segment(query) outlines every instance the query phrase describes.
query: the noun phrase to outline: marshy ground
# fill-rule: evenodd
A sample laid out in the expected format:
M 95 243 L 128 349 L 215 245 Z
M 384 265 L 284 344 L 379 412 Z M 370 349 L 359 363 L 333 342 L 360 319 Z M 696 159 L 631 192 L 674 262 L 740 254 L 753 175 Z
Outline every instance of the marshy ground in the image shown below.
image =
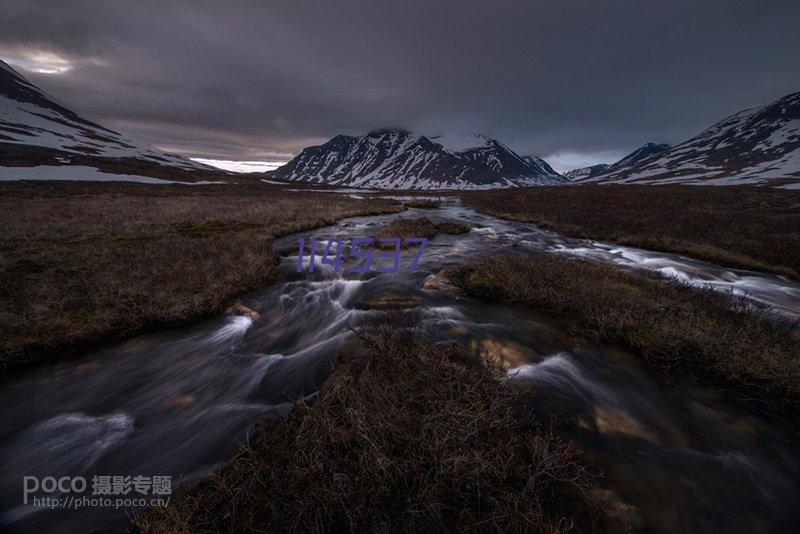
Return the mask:
M 602 514 L 602 501 L 576 449 L 553 433 L 525 404 L 525 383 L 501 380 L 503 369 L 456 346 L 432 346 L 415 337 L 413 316 L 395 312 L 362 333 L 363 350 L 354 355 L 342 355 L 333 374 L 311 404 L 301 404 L 286 418 L 261 428 L 217 476 L 207 479 L 195 490 L 182 493 L 169 506 L 153 510 L 137 521 L 136 529 L 146 532 L 223 532 L 276 531 L 396 532 L 448 531 L 563 532 L 578 526 L 587 531 L 601 521 L 616 524 Z
M 756 404 L 762 409 L 787 420 L 796 430 L 800 430 L 800 330 L 796 319 L 778 319 L 741 298 L 709 289 L 694 288 L 658 278 L 623 272 L 612 266 L 562 257 L 541 257 L 500 256 L 464 266 L 454 274 L 454 280 L 467 294 L 479 298 L 526 305 L 534 309 L 570 320 L 575 336 L 593 343 L 613 344 L 625 347 L 678 381 L 716 386 Z
M 389 201 L 363 201 L 340 195 L 283 192 L 280 188 L 265 185 L 177 186 L 150 186 L 138 184 L 70 183 L 0 183 L 0 366 L 8 368 L 77 351 L 100 341 L 128 336 L 148 329 L 180 324 L 222 312 L 234 298 L 276 281 L 278 258 L 272 247 L 274 238 L 333 223 L 344 217 L 399 211 L 400 204 Z
M 554 420 L 530 405 L 531 383 L 506 378 L 506 367 L 524 365 L 558 381 L 535 387 L 562 396 L 562 379 L 590 380 L 601 396 L 613 385 L 569 346 L 620 347 L 658 377 L 688 387 L 711 388 L 761 414 L 791 434 L 798 428 L 800 341 L 796 321 L 729 294 L 676 283 L 663 277 L 543 252 L 554 237 L 492 219 L 469 210 L 448 210 L 425 200 L 404 201 L 410 215 L 367 218 L 323 230 L 347 236 L 427 237 L 441 243 L 426 256 L 431 273 L 442 273 L 468 297 L 460 302 L 419 289 L 428 273 L 346 279 L 321 271 L 309 277 L 292 272 L 295 261 L 272 250 L 276 240 L 351 216 L 399 212 L 404 207 L 392 200 L 244 185 L 173 187 L 120 184 L 0 184 L 0 321 L 4 362 L 11 367 L 77 350 L 97 342 L 222 313 L 237 298 L 281 279 L 282 289 L 266 290 L 256 300 L 262 318 L 242 317 L 177 334 L 148 338 L 92 355 L 88 366 L 59 368 L 57 381 L 113 384 L 122 372 L 141 398 L 122 403 L 110 393 L 98 413 L 119 412 L 146 426 L 132 430 L 136 447 L 147 448 L 146 436 L 163 432 L 197 455 L 204 438 L 230 443 L 223 426 L 235 418 L 229 410 L 299 400 L 289 416 L 259 426 L 222 470 L 178 495 L 169 506 L 138 516 L 136 527 L 144 531 L 191 532 L 238 530 L 394 531 L 445 530 L 555 531 L 654 527 L 665 499 L 679 499 L 680 487 L 662 497 L 647 495 L 639 512 L 608 491 L 594 452 L 588 458 Z M 583 186 L 466 193 L 465 203 L 506 218 L 540 222 L 569 233 L 645 245 L 663 234 L 653 247 L 794 276 L 797 272 L 797 219 L 792 192 L 736 188 L 727 199 L 719 188 L 613 188 Z M 666 395 L 642 401 L 661 410 L 643 415 L 618 398 L 609 407 L 593 396 L 589 410 L 574 419 L 612 437 L 610 449 L 624 446 L 648 460 L 667 450 L 677 457 L 700 450 L 714 461 L 740 442 L 739 431 L 756 441 L 773 433 L 751 428 L 769 427 L 715 415 L 728 412 L 698 397 L 685 403 L 705 410 L 690 417 Z M 395 303 L 401 310 L 361 329 L 358 343 L 340 347 L 349 319 L 383 311 L 375 302 L 387 294 L 406 296 Z M 413 308 L 424 302 L 419 311 L 446 329 L 435 344 L 417 335 Z M 697 510 L 670 518 L 683 526 L 698 517 L 720 525 L 703 513 L 715 496 L 688 494 Z M 611 472 L 609 480 L 637 493 L 641 488 L 626 479 L 658 480 L 663 471 L 640 468 L 633 477 Z M 56 420 L 68 400 L 33 401 L 30 407 Z M 732 469 L 705 466 L 694 470 L 723 487 Z M 565 333 L 552 334 L 528 314 L 542 314 L 567 324 Z M 696 436 L 707 419 L 736 437 Z M 192 437 L 195 421 L 215 420 L 202 437 Z M 241 390 L 230 398 L 217 386 L 224 377 Z M 625 394 L 642 399 L 650 382 L 644 380 Z M 324 385 L 309 399 L 305 374 Z M 666 423 L 648 426 L 650 415 L 673 420 L 665 436 Z M 771 514 L 762 510 L 750 525 L 770 524 Z M 751 502 L 749 486 L 742 485 L 736 503 Z M 94 400 L 82 398 L 73 403 L 90 414 Z M 283 389 L 295 381 L 303 387 L 290 395 Z M 149 380 L 142 390 L 132 372 Z M 16 424 L 24 431 L 32 424 L 23 417 Z M 502 232 L 514 229 L 514 239 L 503 240 Z M 47 375 L 26 382 L 49 384 Z M 186 465 L 205 467 L 187 455 Z M 552 345 L 568 348 L 554 356 Z M 490 249 L 504 253 L 477 257 Z M 147 354 L 148 366 L 135 363 Z
M 431 239 L 440 234 L 459 235 L 469 232 L 471 228 L 469 224 L 451 221 L 435 222 L 426 217 L 420 217 L 418 218 L 400 218 L 390 223 L 376 233 L 374 237 L 377 241 L 383 238 L 422 238 Z M 394 248 L 394 242 L 378 242 L 379 248 Z M 400 247 L 406 247 L 411 244 L 403 241 Z M 422 205 L 422 209 L 430 206 Z
M 677 253 L 727 266 L 778 273 L 800 281 L 800 191 L 758 187 L 643 186 L 581 186 L 539 187 L 472 192 L 461 194 L 464 203 L 475 209 L 498 217 L 530 222 L 568 236 L 606 241 L 653 250 Z

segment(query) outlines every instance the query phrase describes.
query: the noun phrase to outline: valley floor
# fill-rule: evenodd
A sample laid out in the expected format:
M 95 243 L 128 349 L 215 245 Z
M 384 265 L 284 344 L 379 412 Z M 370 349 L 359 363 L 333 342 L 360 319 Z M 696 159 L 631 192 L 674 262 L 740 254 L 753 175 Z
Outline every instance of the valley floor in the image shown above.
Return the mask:
M 343 195 L 286 192 L 269 185 L 172 186 L 125 183 L 0 182 L 0 366 L 7 369 L 80 351 L 97 342 L 129 336 L 149 329 L 184 323 L 222 312 L 237 296 L 266 286 L 277 278 L 278 257 L 271 246 L 276 237 L 326 225 L 345 217 L 391 212 L 401 209 L 398 203 L 352 199 Z
M 529 402 L 530 386 L 506 377 L 498 361 L 459 349 L 455 332 L 446 343 L 424 343 L 415 334 L 414 314 L 395 312 L 363 327 L 359 346 L 337 356 L 334 371 L 310 403 L 302 400 L 287 417 L 263 424 L 219 473 L 208 476 L 196 489 L 182 490 L 168 506 L 141 514 L 133 528 L 158 532 L 271 531 L 381 531 L 484 530 L 557 532 L 571 529 L 617 531 L 631 524 L 654 529 L 653 518 L 614 501 L 593 463 L 548 419 L 539 417 Z M 8 368 L 83 349 L 89 344 L 223 312 L 237 297 L 277 280 L 279 258 L 272 245 L 276 238 L 331 223 L 345 217 L 400 211 L 400 203 L 309 191 L 292 193 L 270 185 L 154 186 L 141 184 L 0 183 L 0 351 Z M 800 339 L 796 325 L 774 318 L 727 294 L 688 287 L 660 278 L 559 256 L 501 255 L 439 271 L 482 308 L 495 300 L 563 319 L 575 344 L 621 347 L 672 380 L 721 390 L 792 429 L 800 428 Z M 497 216 L 531 221 L 568 234 L 674 251 L 726 264 L 766 270 L 800 279 L 800 192 L 746 189 L 603 187 L 581 186 L 463 193 L 464 203 Z M 380 229 L 386 235 L 475 236 L 468 225 L 419 218 L 399 221 Z M 452 330 L 471 335 L 467 321 Z M 611 432 L 626 433 L 618 420 Z
M 475 356 L 453 345 L 423 343 L 413 335 L 413 318 L 395 311 L 362 333 L 362 348 L 340 355 L 333 374 L 312 403 L 301 402 L 287 418 L 259 427 L 219 475 L 208 476 L 197 488 L 180 492 L 168 507 L 153 509 L 136 519 L 135 529 L 144 532 L 295 531 L 342 532 L 490 531 L 518 532 L 621 531 L 634 527 L 668 532 L 649 512 L 620 503 L 614 489 L 636 486 L 616 472 L 598 478 L 598 470 L 563 434 L 572 421 L 551 426 L 525 399 L 536 392 L 525 380 L 503 379 L 500 355 Z M 577 343 L 620 345 L 680 382 L 718 387 L 797 428 L 800 375 L 799 332 L 752 312 L 742 301 L 714 291 L 699 291 L 679 284 L 620 271 L 614 267 L 560 257 L 498 256 L 453 270 L 451 279 L 471 297 L 524 305 L 565 319 Z M 603 423 L 599 415 L 599 431 L 659 442 L 629 422 Z
M 288 417 L 260 429 L 217 476 L 207 478 L 198 488 L 180 493 L 167 507 L 153 509 L 135 522 L 136 531 L 151 532 L 565 532 L 577 526 L 586 531 L 599 524 L 617 524 L 603 512 L 604 503 L 591 472 L 582 465 L 578 450 L 548 429 L 525 404 L 525 394 L 532 388 L 521 381 L 501 381 L 502 369 L 455 346 L 431 345 L 414 336 L 414 316 L 394 311 L 362 333 L 363 352 L 354 357 L 340 358 L 334 373 L 312 403 L 298 405 Z
M 780 418 L 796 431 L 800 429 L 800 332 L 795 319 L 779 320 L 754 308 L 743 299 L 709 289 L 699 289 L 661 278 L 623 272 L 616 267 L 556 256 L 542 257 L 498 256 L 486 261 L 470 264 L 460 269 L 455 276 L 457 284 L 473 297 L 529 306 L 538 311 L 558 316 L 571 322 L 571 330 L 576 337 L 593 343 L 610 344 L 625 347 L 671 379 L 721 389 L 735 397 L 754 403 L 758 409 Z
M 577 186 L 540 187 L 470 192 L 461 195 L 465 204 L 479 211 L 498 217 L 530 222 L 567 236 L 607 241 L 652 250 L 677 253 L 727 266 L 771 272 L 800 281 L 800 192 L 762 187 L 640 186 L 629 185 L 614 186 L 581 185 Z

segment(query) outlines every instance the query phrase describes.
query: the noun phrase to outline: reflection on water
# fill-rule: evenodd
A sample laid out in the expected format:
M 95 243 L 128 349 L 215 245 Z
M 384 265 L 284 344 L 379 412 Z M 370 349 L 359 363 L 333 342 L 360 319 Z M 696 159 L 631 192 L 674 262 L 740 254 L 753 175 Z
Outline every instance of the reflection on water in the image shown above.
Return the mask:
M 467 221 L 476 227 L 463 236 L 440 236 L 431 241 L 415 273 L 403 272 L 414 253 L 405 253 L 399 274 L 338 274 L 328 267 L 296 274 L 296 238 L 281 239 L 275 246 L 294 255 L 283 259 L 281 283 L 249 296 L 246 302 L 261 318 L 225 317 L 186 328 L 138 337 L 80 358 L 8 377 L 0 385 L 2 497 L 4 526 L 24 531 L 77 531 L 125 524 L 125 510 L 46 511 L 21 504 L 23 475 L 172 475 L 176 484 L 190 484 L 223 464 L 243 438 L 250 421 L 284 416 L 297 398 L 312 395 L 326 379 L 332 358 L 341 350 L 356 350 L 351 327 L 387 308 L 414 308 L 421 314 L 421 333 L 431 341 L 457 341 L 476 353 L 491 353 L 501 360 L 510 377 L 535 383 L 537 393 L 530 400 L 542 413 L 558 415 L 565 432 L 585 449 L 589 459 L 607 471 L 606 482 L 632 518 L 665 530 L 727 528 L 738 532 L 796 526 L 798 450 L 764 420 L 726 404 L 709 392 L 663 386 L 641 369 L 634 358 L 607 348 L 573 348 L 562 324 L 515 307 L 475 302 L 421 289 L 424 278 L 447 265 L 501 251 L 567 253 L 636 269 L 656 270 L 692 284 L 709 283 L 718 288 L 744 292 L 781 312 L 800 314 L 800 287 L 780 277 L 732 270 L 672 255 L 566 239 L 529 225 L 493 219 L 453 203 L 440 210 L 411 210 L 401 216 L 423 215 Z M 396 215 L 350 219 L 313 233 L 317 238 L 367 236 Z

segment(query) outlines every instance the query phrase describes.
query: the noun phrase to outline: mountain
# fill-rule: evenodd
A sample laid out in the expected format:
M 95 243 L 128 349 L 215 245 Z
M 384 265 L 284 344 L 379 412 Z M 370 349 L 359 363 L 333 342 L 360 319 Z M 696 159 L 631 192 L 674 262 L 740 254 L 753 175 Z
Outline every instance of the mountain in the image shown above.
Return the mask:
M 704 185 L 771 184 L 794 188 L 800 187 L 800 92 L 783 97 L 768 105 L 741 111 L 724 119 L 685 142 L 626 165 L 616 165 L 601 174 L 580 181 L 584 183 L 653 184 L 686 183 Z
M 565 179 L 540 158 L 532 156 L 521 156 L 496 140 L 477 134 L 426 137 L 403 130 L 384 129 L 370 132 L 362 136 L 338 135 L 322 145 L 307 148 L 285 165 L 267 174 L 272 178 L 281 180 L 314 182 L 352 187 L 406 189 L 481 189 L 535 185 L 547 185 L 565 183 Z
M 667 144 L 646 143 L 631 153 L 608 167 L 607 171 L 612 171 L 630 166 L 651 156 L 665 151 L 671 148 L 671 145 Z
M 619 169 L 625 168 L 651 156 L 669 149 L 670 145 L 666 144 L 646 143 L 618 161 L 612 164 L 602 164 L 571 170 L 564 174 L 564 177 L 574 182 L 579 182 L 600 176 Z
M 607 164 L 599 164 L 592 166 L 570 170 L 563 174 L 564 177 L 571 181 L 576 182 L 582 181 L 597 176 L 601 175 L 611 166 Z
M 97 169 L 116 174 L 125 172 L 170 178 L 177 177 L 195 179 L 197 173 L 213 169 L 179 155 L 173 155 L 131 139 L 78 115 L 48 95 L 4 62 L 0 61 L 0 171 L 5 167 L 4 174 L 9 174 L 8 167 L 23 168 L 37 166 L 58 167 L 71 165 Z

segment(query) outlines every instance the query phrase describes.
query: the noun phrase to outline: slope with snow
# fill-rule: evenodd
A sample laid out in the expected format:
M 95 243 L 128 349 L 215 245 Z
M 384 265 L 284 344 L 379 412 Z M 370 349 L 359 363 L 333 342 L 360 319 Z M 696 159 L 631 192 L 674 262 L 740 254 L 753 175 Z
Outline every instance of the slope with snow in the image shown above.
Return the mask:
M 540 158 L 519 155 L 496 140 L 477 134 L 426 137 L 403 130 L 375 130 L 363 136 L 338 135 L 322 145 L 307 148 L 287 164 L 269 173 L 270 177 L 282 180 L 313 182 L 354 187 L 404 189 L 482 189 L 531 185 L 545 185 L 563 183 L 567 181 Z
M 671 148 L 671 145 L 667 144 L 646 143 L 634 151 L 608 167 L 607 171 L 611 171 L 629 166 L 634 164 L 656 154 L 663 152 Z
M 726 118 L 692 138 L 669 149 L 627 165 L 623 165 L 582 181 L 613 184 L 663 184 L 684 183 L 706 185 L 769 184 L 782 185 L 800 182 L 800 92 L 785 96 L 766 106 L 744 110 Z
M 565 177 L 574 182 L 580 182 L 599 177 L 617 170 L 626 168 L 654 155 L 665 151 L 669 149 L 670 145 L 666 144 L 646 143 L 629 154 L 612 164 L 601 164 L 588 167 L 571 170 L 564 174 Z
M 124 161 L 126 166 L 139 164 L 148 167 L 168 167 L 188 171 L 207 170 L 211 168 L 181 156 L 170 154 L 127 137 L 81 117 L 45 93 L 4 62 L 0 61 L 0 166 L 26 166 L 38 164 L 57 165 L 78 165 L 91 164 L 97 166 Z
M 74 165 L 64 165 L 60 166 L 42 166 L 12 167 L 0 166 L 0 181 L 34 180 L 85 181 L 135 182 L 139 183 L 171 185 L 179 184 L 184 185 L 200 185 L 221 184 L 225 182 L 217 181 L 197 181 L 187 182 L 161 179 L 135 174 L 109 173 L 103 172 L 93 167 Z
M 563 176 L 569 180 L 574 182 L 578 182 L 601 175 L 611 166 L 607 164 L 599 164 L 593 166 L 585 167 L 571 170 L 564 173 Z

